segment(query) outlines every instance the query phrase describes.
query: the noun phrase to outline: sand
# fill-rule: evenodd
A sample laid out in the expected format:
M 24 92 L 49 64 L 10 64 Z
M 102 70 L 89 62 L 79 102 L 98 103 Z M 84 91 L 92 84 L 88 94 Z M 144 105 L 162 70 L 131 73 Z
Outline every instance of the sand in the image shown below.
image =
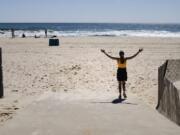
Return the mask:
M 3 125 L 8 119 L 12 119 L 16 112 L 29 105 L 37 98 L 45 98 L 43 93 L 52 92 L 59 94 L 66 100 L 87 99 L 105 99 L 109 96 L 117 98 L 118 94 L 116 76 L 116 62 L 108 58 L 100 52 L 101 48 L 105 49 L 110 55 L 118 56 L 119 50 L 124 50 L 126 56 L 130 56 L 137 52 L 139 48 L 144 48 L 144 51 L 132 60 L 128 61 L 128 65 L 127 69 L 128 71 L 127 92 L 135 96 L 150 107 L 154 109 L 157 103 L 158 81 L 158 67 L 167 59 L 180 59 L 180 38 L 151 38 L 129 37 L 60 37 L 60 47 L 48 47 L 48 39 L 42 38 L 39 39 L 29 38 L 24 39 L 20 38 L 13 39 L 9 38 L 0 38 L 0 46 L 3 52 L 3 69 L 4 89 L 5 95 L 3 99 L 0 99 L 0 124 Z

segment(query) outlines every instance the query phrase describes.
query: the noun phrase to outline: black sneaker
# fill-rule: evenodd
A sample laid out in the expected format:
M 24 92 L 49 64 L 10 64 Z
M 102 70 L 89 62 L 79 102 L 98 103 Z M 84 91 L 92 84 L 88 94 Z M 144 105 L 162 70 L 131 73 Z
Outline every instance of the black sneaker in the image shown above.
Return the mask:
M 126 93 L 123 93 L 124 98 L 128 98 L 127 97 Z

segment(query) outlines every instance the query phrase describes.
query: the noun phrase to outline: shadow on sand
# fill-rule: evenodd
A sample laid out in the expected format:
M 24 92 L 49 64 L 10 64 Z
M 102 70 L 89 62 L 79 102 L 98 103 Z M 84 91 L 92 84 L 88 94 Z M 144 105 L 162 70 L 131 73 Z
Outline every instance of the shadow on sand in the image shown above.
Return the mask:
M 116 98 L 118 99 L 115 99 L 111 102 L 91 102 L 94 103 L 106 103 L 119 104 L 124 104 L 135 105 L 139 105 L 135 103 L 125 102 L 123 102 L 127 99 L 122 99 Z
M 115 99 L 111 102 L 114 104 L 122 103 L 122 102 L 126 100 L 127 99 L 122 99 L 116 98 L 118 99 Z

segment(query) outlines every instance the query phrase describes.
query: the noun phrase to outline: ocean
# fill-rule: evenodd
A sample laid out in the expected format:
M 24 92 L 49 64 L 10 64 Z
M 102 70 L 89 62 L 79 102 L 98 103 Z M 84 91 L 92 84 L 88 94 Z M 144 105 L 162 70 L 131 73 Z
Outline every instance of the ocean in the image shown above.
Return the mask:
M 180 37 L 180 24 L 148 24 L 128 23 L 0 23 L 0 37 L 11 37 L 11 30 L 9 29 L 15 29 L 15 36 L 17 37 L 21 37 L 23 33 L 28 37 L 34 37 L 35 35 L 40 37 L 44 37 L 45 32 L 44 31 L 46 28 L 48 31 L 48 35 L 51 36 L 55 35 L 58 36 L 66 36 L 64 37 L 71 36 L 75 37 L 78 36 L 119 36 L 126 37 L 124 36 L 135 37 Z

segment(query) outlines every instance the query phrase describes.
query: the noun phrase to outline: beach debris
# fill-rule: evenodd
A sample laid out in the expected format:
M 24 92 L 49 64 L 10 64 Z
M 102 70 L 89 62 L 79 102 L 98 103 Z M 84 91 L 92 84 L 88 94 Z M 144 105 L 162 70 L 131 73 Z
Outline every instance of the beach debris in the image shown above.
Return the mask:
M 24 74 L 27 76 L 31 76 L 31 74 L 29 73 Z
M 144 80 L 144 78 L 143 77 L 139 77 L 140 80 Z
M 74 72 L 74 75 L 77 75 L 77 72 Z
M 15 105 L 9 105 L 11 106 L 7 105 L 5 106 L 1 105 L 0 110 L 0 123 L 7 121 L 8 119 L 12 119 L 13 118 L 13 114 L 17 111 L 16 110 L 20 109 Z
M 66 92 L 69 90 L 65 89 L 63 90 Z
M 73 66 L 69 69 L 74 70 L 80 70 L 81 69 L 80 65 L 71 65 Z
M 56 38 L 58 36 L 54 35 L 52 36 L 50 37 L 52 38 Z
M 18 92 L 18 90 L 12 90 L 12 92 Z
M 18 100 L 14 100 L 14 103 L 18 103 Z
M 35 35 L 34 38 L 40 38 L 40 36 Z
M 14 110 L 18 110 L 20 108 L 16 107 L 15 106 Z
M 53 87 L 52 92 L 56 92 L 56 88 L 55 90 Z
M 12 114 L 12 112 L 2 112 L 1 114 L 0 112 L 0 117 L 5 116 L 10 116 L 8 115 Z

